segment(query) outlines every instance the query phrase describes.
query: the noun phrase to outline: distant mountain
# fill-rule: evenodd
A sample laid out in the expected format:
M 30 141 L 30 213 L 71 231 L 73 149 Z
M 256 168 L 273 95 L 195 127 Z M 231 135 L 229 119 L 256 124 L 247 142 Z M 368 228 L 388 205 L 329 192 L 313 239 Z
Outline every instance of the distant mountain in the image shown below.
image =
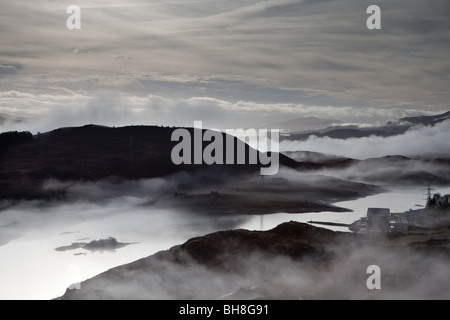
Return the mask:
M 329 128 L 307 132 L 292 133 L 288 136 L 283 136 L 283 139 L 290 140 L 307 140 L 310 136 L 325 137 L 336 139 L 360 138 L 372 136 L 388 137 L 402 134 L 412 127 L 418 125 L 434 125 L 444 121 L 450 119 L 450 111 L 445 113 L 433 116 L 427 116 L 409 117 L 387 122 L 387 124 L 379 126 L 366 128 L 362 128 L 354 125 L 341 127 L 337 126 Z
M 334 155 L 308 151 L 289 151 L 287 152 L 283 152 L 284 154 L 293 159 L 299 162 L 306 162 L 321 163 L 334 162 L 340 160 L 344 160 L 348 159 L 343 157 Z
M 401 125 L 403 126 L 387 126 L 372 128 L 360 128 L 356 126 L 336 128 L 324 130 L 323 132 L 312 132 L 300 134 L 293 134 L 284 138 L 291 140 L 305 140 L 309 137 L 313 135 L 319 137 L 327 137 L 335 139 L 361 138 L 375 135 L 376 136 L 387 137 L 401 134 L 407 131 L 411 126 Z
M 267 128 L 271 128 L 278 129 L 285 132 L 295 132 L 317 130 L 324 129 L 332 125 L 339 124 L 343 122 L 335 119 L 323 119 L 315 117 L 304 117 L 302 118 L 298 118 L 276 123 L 267 124 L 263 127 Z
M 295 152 L 285 152 L 285 154 L 299 162 L 308 163 L 311 175 L 316 170 L 320 171 L 323 170 L 327 175 L 331 175 L 345 180 L 356 181 L 373 184 L 388 185 L 423 186 L 430 184 L 437 186 L 446 186 L 450 185 L 450 157 L 443 155 L 436 157 L 409 158 L 403 156 L 393 155 L 376 158 L 371 158 L 364 160 L 359 160 L 318 153 L 312 152 L 299 151 Z
M 400 123 L 404 122 L 408 122 L 415 125 L 419 124 L 426 125 L 434 125 L 437 123 L 450 119 L 450 111 L 445 113 L 437 115 L 431 116 L 426 116 L 408 117 L 402 118 L 398 120 Z M 395 124 L 395 122 L 393 122 L 389 124 Z

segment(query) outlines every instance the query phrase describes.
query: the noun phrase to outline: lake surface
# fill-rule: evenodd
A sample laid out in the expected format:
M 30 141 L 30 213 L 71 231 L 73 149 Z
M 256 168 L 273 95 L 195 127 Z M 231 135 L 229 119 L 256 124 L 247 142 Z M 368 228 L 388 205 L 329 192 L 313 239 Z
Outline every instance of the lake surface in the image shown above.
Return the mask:
M 283 222 L 292 221 L 307 222 L 311 220 L 350 223 L 365 215 L 368 207 L 389 207 L 392 212 L 404 211 L 425 204 L 426 192 L 423 188 L 397 188 L 389 192 L 356 200 L 336 203 L 336 205 L 355 210 L 350 213 L 335 213 L 331 212 L 298 214 L 286 214 L 282 213 L 262 216 L 235 216 L 229 217 L 217 216 L 211 217 L 189 214 L 166 209 L 155 209 L 143 205 L 145 199 L 129 197 L 106 201 L 100 204 L 85 202 L 46 205 L 36 202 L 25 202 L 0 211 L 0 299 L 51 299 L 62 295 L 71 284 L 90 278 L 113 267 L 134 261 L 184 242 L 190 238 L 225 229 L 240 228 L 251 230 L 268 230 Z M 114 251 L 92 252 L 83 248 L 61 252 L 54 249 L 58 247 L 67 246 L 75 242 L 87 242 L 114 236 L 118 241 L 132 244 Z M 450 193 L 450 188 L 435 191 L 444 194 Z M 327 227 L 334 230 L 349 231 L 341 227 Z

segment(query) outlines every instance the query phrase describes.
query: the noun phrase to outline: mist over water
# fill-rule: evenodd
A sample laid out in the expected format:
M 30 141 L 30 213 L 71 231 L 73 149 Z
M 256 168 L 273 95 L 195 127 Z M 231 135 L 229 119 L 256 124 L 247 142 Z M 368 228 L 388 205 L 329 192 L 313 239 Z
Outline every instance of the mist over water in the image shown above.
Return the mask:
M 181 243 L 192 237 L 215 231 L 222 228 L 231 228 L 239 222 L 238 218 L 191 216 L 185 213 L 167 209 L 158 209 L 144 205 L 148 199 L 125 197 L 112 200 L 104 201 L 100 204 L 82 201 L 69 203 L 55 203 L 25 202 L 13 206 L 0 212 L 0 228 L 2 236 L 0 238 L 0 299 L 51 299 L 63 294 L 66 288 L 72 284 L 93 276 L 115 266 L 130 262 Z M 92 252 L 81 248 L 62 252 L 55 251 L 56 247 L 67 246 L 75 242 L 87 242 L 114 237 L 117 241 L 132 244 L 114 251 Z
M 74 283 L 90 278 L 113 267 L 134 261 L 185 242 L 190 238 L 221 230 L 240 228 L 252 230 L 267 230 L 290 220 L 304 222 L 311 220 L 350 223 L 365 215 L 367 207 L 388 205 L 392 211 L 401 211 L 415 208 L 415 204 L 424 204 L 422 188 L 405 188 L 357 200 L 335 203 L 337 205 L 353 209 L 352 213 L 334 213 L 330 212 L 299 214 L 286 214 L 282 213 L 262 216 L 215 216 L 200 215 L 166 208 L 164 209 L 148 205 L 148 197 L 132 195 L 110 198 L 106 197 L 96 202 L 79 197 L 75 202 L 51 202 L 25 201 L 14 204 L 3 202 L 0 219 L 0 299 L 51 299 L 62 295 L 67 287 Z M 82 248 L 63 252 L 55 251 L 56 247 L 67 246 L 75 242 L 87 242 L 114 237 L 120 242 L 132 244 L 114 251 L 90 251 Z M 91 192 L 99 185 L 92 185 L 85 188 Z M 436 191 L 449 194 L 450 189 Z M 148 186 L 149 182 L 142 181 L 138 183 Z M 333 228 L 337 230 L 348 231 L 343 228 Z M 103 190 L 107 190 L 107 185 L 103 185 Z M 77 190 L 83 189 L 77 184 Z

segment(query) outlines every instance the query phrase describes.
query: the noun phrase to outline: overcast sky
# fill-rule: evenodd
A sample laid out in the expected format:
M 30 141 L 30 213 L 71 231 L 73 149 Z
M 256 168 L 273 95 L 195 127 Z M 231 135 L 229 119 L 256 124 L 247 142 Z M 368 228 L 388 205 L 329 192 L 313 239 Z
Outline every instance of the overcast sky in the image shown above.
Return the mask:
M 450 92 L 450 0 L 269 0 L 264 1 L 248 0 L 129 0 L 71 1 L 52 0 L 14 1 L 0 0 L 0 114 L 31 117 L 41 115 L 40 125 L 46 128 L 86 122 L 123 125 L 132 123 L 155 124 L 188 124 L 200 119 L 212 126 L 223 127 L 251 125 L 309 116 L 347 121 L 366 122 L 420 114 L 433 114 L 450 109 L 448 103 Z M 366 8 L 373 3 L 381 7 L 382 30 L 368 30 Z M 81 30 L 68 30 L 66 8 L 73 3 L 81 7 Z

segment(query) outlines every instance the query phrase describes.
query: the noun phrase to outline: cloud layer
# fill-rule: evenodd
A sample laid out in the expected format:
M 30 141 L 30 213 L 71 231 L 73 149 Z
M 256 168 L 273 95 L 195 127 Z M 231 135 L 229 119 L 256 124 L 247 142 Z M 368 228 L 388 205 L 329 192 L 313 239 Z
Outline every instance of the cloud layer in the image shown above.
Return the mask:
M 325 137 L 323 138 L 312 136 L 305 141 L 283 141 L 280 146 L 280 150 L 285 151 L 311 151 L 344 156 L 357 159 L 364 159 L 389 155 L 400 155 L 407 156 L 448 154 L 450 150 L 450 141 L 448 137 L 450 130 L 450 121 L 447 120 L 434 126 L 416 127 L 409 130 L 404 134 L 385 138 L 377 136 L 373 136 L 365 138 L 353 138 L 344 140 Z
M 0 0 L 0 86 L 5 93 L 13 90 L 31 94 L 69 93 L 93 96 L 104 89 L 141 97 L 153 95 L 171 99 L 188 99 L 194 97 L 208 97 L 232 102 L 245 101 L 274 105 L 274 113 L 279 103 L 291 103 L 309 106 L 353 106 L 357 108 L 376 107 L 382 109 L 395 107 L 439 111 L 447 109 L 450 63 L 448 58 L 450 33 L 448 16 L 450 5 L 447 0 L 436 0 L 432 3 L 422 0 L 410 2 L 381 0 L 377 4 L 382 8 L 382 30 L 372 32 L 366 28 L 367 3 L 355 0 L 326 1 L 278 0 L 259 1 L 255 0 L 216 1 L 196 0 L 187 2 L 169 1 L 117 0 L 113 2 L 99 1 L 94 4 L 83 0 L 78 1 L 82 14 L 82 26 L 80 31 L 71 31 L 66 28 L 66 8 L 73 2 L 43 0 L 38 3 L 22 3 Z M 2 100 L 0 112 L 7 112 L 12 106 Z
M 279 129 L 270 124 L 298 118 L 321 116 L 344 121 L 362 123 L 384 122 L 394 119 L 410 116 L 433 114 L 432 112 L 411 108 L 387 108 L 383 109 L 374 107 L 361 108 L 353 106 L 340 107 L 326 106 L 310 106 L 298 103 L 259 103 L 252 101 L 231 101 L 208 97 L 170 98 L 153 95 L 140 96 L 106 91 L 99 92 L 92 96 L 86 93 L 78 93 L 73 91 L 55 92 L 44 94 L 28 93 L 16 91 L 0 92 L 0 99 L 3 103 L 2 112 L 18 118 L 24 118 L 24 122 L 5 122 L 0 125 L 0 131 L 19 130 L 29 130 L 35 133 L 67 126 L 80 126 L 91 123 L 110 126 L 141 125 L 160 125 L 193 126 L 195 121 L 203 121 L 204 127 L 228 129 L 241 128 L 258 128 Z M 299 132 L 305 128 L 298 127 Z

